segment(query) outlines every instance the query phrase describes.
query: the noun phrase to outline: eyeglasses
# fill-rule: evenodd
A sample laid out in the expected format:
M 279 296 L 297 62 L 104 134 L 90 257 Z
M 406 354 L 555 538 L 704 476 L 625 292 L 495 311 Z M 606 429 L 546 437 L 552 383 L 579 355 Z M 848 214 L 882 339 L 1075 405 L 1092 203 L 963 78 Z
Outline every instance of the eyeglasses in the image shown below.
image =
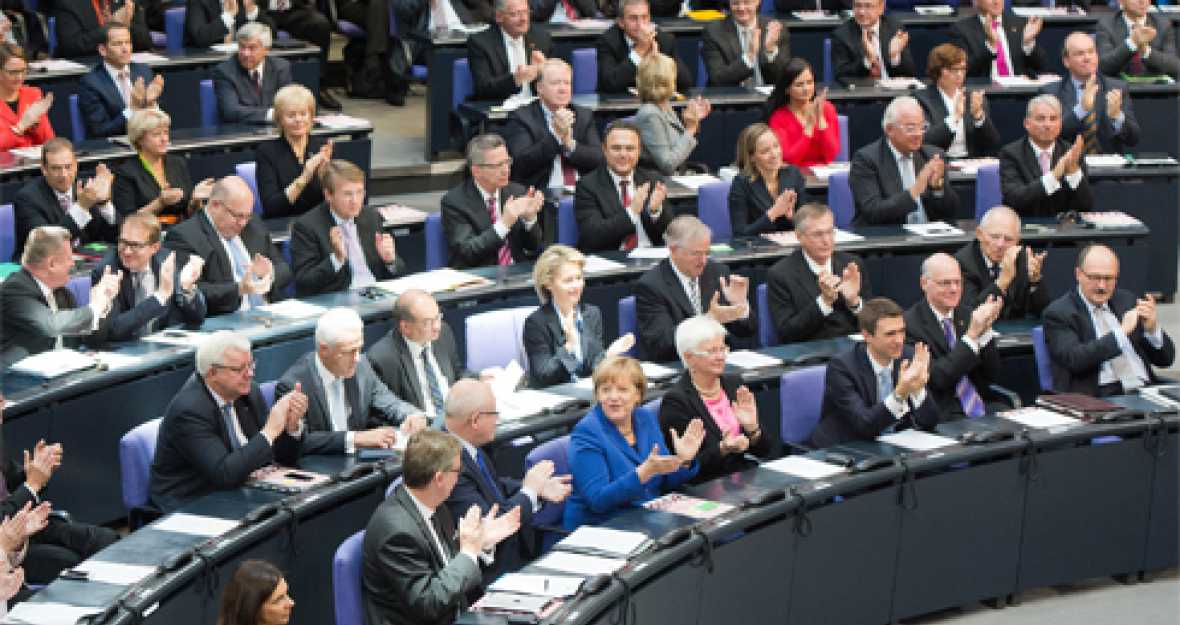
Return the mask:
M 835 234 L 835 229 L 825 229 L 821 230 L 817 230 L 802 232 L 798 233 L 807 238 L 814 239 L 821 239 L 834 238 Z
M 219 364 L 214 364 L 211 366 L 218 368 L 223 369 L 237 375 L 241 375 L 248 371 L 252 373 L 256 370 L 257 360 L 252 360 L 248 363 L 240 366 L 230 366 Z
M 963 282 L 962 279 L 948 279 L 946 280 L 930 281 L 935 285 L 940 288 L 944 289 L 952 287 L 961 287 Z
M 727 356 L 731 349 L 727 346 L 725 347 L 708 350 L 693 350 L 692 353 L 698 356 L 707 357 L 723 357 Z
M 1113 283 L 1117 281 L 1119 275 L 1093 275 L 1083 271 L 1079 270 L 1081 274 L 1091 281 L 1100 283 L 1107 282 Z
M 492 163 L 483 163 L 473 165 L 476 167 L 492 168 L 511 167 L 513 163 L 513 158 L 509 158 L 500 162 Z
M 243 222 L 248 221 L 251 217 L 253 212 L 237 213 L 228 209 L 226 206 L 224 209 L 226 213 L 234 220 L 239 222 Z
M 119 238 L 117 242 L 119 248 L 130 250 L 142 250 L 150 247 L 156 243 L 154 242 L 139 242 L 131 241 L 121 238 Z
M 915 134 L 920 132 L 924 133 L 930 128 L 930 124 L 927 122 L 920 124 L 898 124 L 894 126 L 906 134 Z

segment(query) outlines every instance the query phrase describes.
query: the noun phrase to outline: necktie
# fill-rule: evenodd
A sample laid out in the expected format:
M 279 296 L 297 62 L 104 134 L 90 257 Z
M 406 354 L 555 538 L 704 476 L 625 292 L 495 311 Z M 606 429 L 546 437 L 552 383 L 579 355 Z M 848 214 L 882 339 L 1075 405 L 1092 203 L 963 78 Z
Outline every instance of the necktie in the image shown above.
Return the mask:
M 438 519 L 437 511 L 430 517 L 430 524 L 435 535 L 435 539 L 441 550 L 441 555 L 444 566 L 449 563 L 451 557 L 444 532 Z
M 231 262 L 234 268 L 235 277 L 238 281 L 254 279 L 248 273 L 247 267 L 251 264 L 244 250 L 232 239 L 225 239 L 225 240 L 232 254 Z M 265 299 L 260 295 L 248 295 L 248 301 L 251 308 L 258 308 L 265 305 Z
M 959 399 L 965 414 L 970 418 L 976 418 L 983 415 L 985 411 L 984 403 L 966 374 L 963 375 L 956 386 L 956 394 Z M 949 347 L 953 350 L 957 342 L 951 319 L 947 317 L 942 320 L 942 328 Z
M 879 401 L 883 403 L 889 396 L 893 389 L 891 378 L 891 367 L 884 367 L 878 374 L 878 395 Z M 896 432 L 896 423 L 883 430 L 882 434 L 890 434 Z
M 376 282 L 374 275 L 368 265 L 356 231 L 355 221 L 349 221 L 341 224 L 341 230 L 345 239 L 348 256 L 352 274 L 350 289 L 357 290 L 370 286 Z
M 696 315 L 700 315 L 703 313 L 699 289 L 699 279 L 691 279 L 689 288 L 688 289 L 688 294 L 695 313 Z
M 575 186 L 577 182 L 577 171 L 571 164 L 564 151 L 560 155 L 560 159 L 563 177 L 563 184 L 566 186 Z
M 916 165 L 912 154 L 901 157 L 899 161 L 899 171 L 901 175 L 903 187 L 907 189 L 913 186 L 916 180 L 915 175 Z M 906 215 L 906 223 L 920 224 L 928 222 L 928 218 L 924 210 L 921 199 L 916 200 L 917 208 Z
M 261 79 L 259 71 L 255 69 L 250 71 L 251 78 L 255 85 L 258 98 L 261 102 L 263 96 Z
M 432 27 L 439 28 L 446 26 L 446 17 L 445 10 L 442 5 L 442 0 L 431 0 L 430 9 L 431 7 L 431 21 L 433 22 Z
M 1039 153 L 1038 157 L 1042 171 L 1042 174 L 1046 174 L 1050 173 L 1051 169 L 1050 155 L 1048 150 L 1044 150 Z
M 622 207 L 625 211 L 629 210 L 630 198 L 628 188 L 629 180 L 619 180 Z M 635 248 L 638 244 L 638 237 L 637 232 L 626 236 L 623 243 L 623 251 L 629 251 Z
M 132 89 L 128 70 L 124 70 L 119 73 L 120 83 L 119 87 L 126 106 L 130 107 L 132 99 L 131 96 Z
M 1091 155 L 1097 153 L 1097 104 L 1090 110 L 1082 121 L 1083 123 L 1081 134 L 1083 142 L 1083 155 Z M 1097 97 L 1103 97 L 1099 93 Z
M 423 366 L 428 385 L 428 391 L 436 414 L 442 414 L 445 408 L 443 396 L 437 375 L 431 363 L 430 356 L 430 346 L 426 346 L 422 352 L 422 356 Z
M 513 264 L 513 260 L 508 242 L 506 238 L 503 244 L 499 249 L 497 253 L 497 264 L 504 266 Z M 496 198 L 494 194 L 488 197 L 488 208 L 492 221 L 493 225 L 499 222 L 499 216 L 496 207 Z
M 997 279 L 1001 268 L 999 263 L 992 263 L 989 270 L 991 278 L 994 282 Z
M 1123 391 L 1130 391 L 1143 385 L 1143 381 L 1136 375 L 1126 354 L 1122 353 L 1109 361 L 1115 375 L 1123 387 Z M 1096 332 L 1097 337 L 1100 338 L 1111 332 L 1106 320 L 1105 307 L 1094 309 L 1093 316 L 1095 320 Z
M 1145 70 L 1142 53 L 1141 51 L 1137 50 L 1134 54 L 1131 61 L 1131 69 L 1130 74 L 1134 76 L 1141 76 L 1145 74 Z M 1162 1 L 1158 4 L 1165 4 Z M 1142 24 L 1136 24 L 1137 27 Z
M 345 395 L 344 382 L 343 378 L 336 377 L 332 382 L 330 389 L 330 421 L 334 431 L 343 432 L 348 432 L 349 409 Z
M 234 416 L 231 403 L 227 403 L 222 406 L 223 418 L 225 423 L 232 451 L 238 451 L 241 447 L 241 442 L 238 437 L 235 425 Z
M 875 79 L 880 79 L 882 75 L 881 53 L 877 46 L 876 29 L 874 28 L 869 31 L 869 39 L 870 43 L 873 48 L 876 55 L 875 61 L 870 69 L 870 76 Z
M 562 0 L 564 11 L 569 22 L 576 22 L 580 17 L 577 10 L 574 6 L 571 0 Z
M 996 67 L 996 74 L 1000 77 L 1007 77 L 1012 75 L 1006 59 L 1004 51 L 1005 47 L 1005 36 L 1000 22 L 997 20 L 991 22 L 991 28 L 997 34 Z
M 62 209 L 64 213 L 68 215 L 72 204 L 71 200 L 68 194 L 63 194 L 59 196 L 59 202 Z
M 495 480 L 494 480 L 485 463 L 483 452 L 477 449 L 475 454 L 479 467 L 496 495 L 497 502 L 502 504 L 503 498 L 499 486 Z

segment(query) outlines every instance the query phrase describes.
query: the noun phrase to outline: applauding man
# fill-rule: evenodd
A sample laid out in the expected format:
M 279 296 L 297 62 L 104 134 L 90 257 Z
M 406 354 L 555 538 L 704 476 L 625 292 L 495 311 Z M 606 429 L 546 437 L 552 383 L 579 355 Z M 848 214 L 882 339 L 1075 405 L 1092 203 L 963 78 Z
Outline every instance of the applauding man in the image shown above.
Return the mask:
M 1043 264 L 1048 252 L 1035 253 L 1032 249 L 1020 245 L 1021 219 L 1012 209 L 1002 205 L 990 209 L 979 222 L 976 228 L 976 239 L 959 250 L 955 255 L 962 271 L 963 281 L 962 301 L 972 309 L 993 296 L 1004 300 L 1000 319 L 1012 319 L 1026 317 L 1038 317 L 1050 301 L 1048 289 L 1043 285 Z
M 707 87 L 743 85 L 757 87 L 776 84 L 783 64 L 790 58 L 788 30 L 781 23 L 758 14 L 759 4 L 757 0 L 729 0 L 730 14 L 727 18 L 710 22 L 705 26 L 701 52 L 708 78 Z
M 1070 74 L 1066 79 L 1042 87 L 1041 92 L 1056 96 L 1063 107 L 1062 137 L 1071 142 L 1081 140 L 1084 145 L 1084 155 L 1101 153 L 1122 154 L 1139 143 L 1140 128 L 1134 113 L 1127 82 L 1097 73 L 1099 61 L 1093 38 L 1087 33 L 1075 32 L 1066 37 L 1063 47 L 1063 61 Z
M 642 148 L 639 130 L 635 123 L 627 120 L 617 120 L 606 127 L 603 148 L 605 164 L 579 180 L 575 190 L 574 211 L 579 230 L 578 249 L 586 253 L 613 250 L 631 250 L 637 247 L 662 246 L 664 242 L 664 232 L 672 220 L 672 210 L 665 211 L 666 188 L 660 175 L 637 167 Z
M 501 101 L 515 95 L 528 96 L 536 95 L 534 82 L 538 79 L 541 65 L 554 54 L 552 42 L 544 28 L 530 28 L 530 10 L 528 0 L 495 0 L 495 23 L 481 32 L 467 38 L 467 48 L 475 100 L 490 100 Z
M 127 123 L 133 112 L 142 108 L 152 108 L 156 106 L 164 85 L 163 75 L 153 75 L 151 68 L 143 63 L 131 63 L 132 46 L 130 30 L 123 24 L 112 22 L 102 28 L 103 38 L 97 48 L 104 62 L 82 77 L 79 83 L 78 106 L 84 117 L 87 131 L 92 138 L 127 134 Z
M 617 22 L 599 36 L 596 43 L 598 80 L 597 91 L 604 94 L 625 94 L 629 88 L 635 87 L 638 68 L 644 57 L 654 52 L 660 52 L 674 59 L 677 67 L 676 78 L 676 90 L 682 93 L 691 88 L 691 74 L 678 55 L 674 36 L 667 32 L 657 32 L 656 26 L 651 23 L 651 14 L 648 0 L 622 0 L 619 4 Z
M 1024 18 L 1004 12 L 1005 0 L 972 0 L 978 16 L 965 17 L 952 25 L 949 34 L 949 42 L 967 53 L 967 76 L 974 78 L 1002 78 L 1037 74 L 1045 69 L 1048 57 L 1036 40 L 1043 25 L 1043 17 Z
M 1062 106 L 1053 95 L 1038 95 L 1028 102 L 1024 123 L 1028 136 L 1003 147 L 1000 152 L 1000 169 L 1004 204 L 1010 207 L 1023 217 L 1053 217 L 1062 212 L 1073 211 L 1083 212 L 1093 210 L 1095 201 L 1085 171 L 1083 158 L 1084 142 L 1078 139 L 1071 146 L 1060 137 L 1062 126 Z
M 909 36 L 895 18 L 884 16 L 885 0 L 854 0 L 853 5 L 853 16 L 838 27 L 832 34 L 832 64 L 835 76 L 839 80 L 847 82 L 862 78 L 880 79 L 902 77 L 915 77 L 915 67 L 911 51 L 908 47 Z
M 1150 0 L 1119 0 L 1120 10 L 1099 20 L 1096 29 L 1096 40 L 1102 74 L 1109 76 L 1168 76 L 1180 80 L 1180 60 L 1177 56 L 1176 36 L 1170 17 L 1162 12 L 1148 12 L 1153 4 Z

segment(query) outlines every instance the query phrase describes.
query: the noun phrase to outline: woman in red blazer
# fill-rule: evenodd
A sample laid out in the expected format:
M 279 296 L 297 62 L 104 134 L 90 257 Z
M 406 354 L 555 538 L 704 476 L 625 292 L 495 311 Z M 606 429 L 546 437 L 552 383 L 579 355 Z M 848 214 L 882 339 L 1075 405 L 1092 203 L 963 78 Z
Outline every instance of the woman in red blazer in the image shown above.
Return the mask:
M 40 89 L 24 85 L 28 65 L 26 55 L 20 47 L 3 41 L 0 45 L 0 97 L 5 102 L 0 107 L 0 149 L 25 148 L 41 145 L 55 136 L 47 116 L 48 111 L 53 101 L 52 93 L 43 97 Z
M 830 164 L 839 153 L 840 143 L 838 116 L 834 107 L 826 99 L 827 89 L 817 96 L 814 73 L 807 61 L 797 57 L 790 60 L 784 68 L 767 102 L 764 115 L 766 122 L 779 136 L 785 162 L 800 168 Z

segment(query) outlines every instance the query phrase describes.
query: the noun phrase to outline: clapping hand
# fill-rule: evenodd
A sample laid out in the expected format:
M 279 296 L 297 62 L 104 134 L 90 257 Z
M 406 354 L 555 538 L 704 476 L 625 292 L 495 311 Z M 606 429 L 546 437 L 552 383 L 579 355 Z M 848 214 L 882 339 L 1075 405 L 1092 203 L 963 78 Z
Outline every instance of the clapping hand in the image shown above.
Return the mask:
M 751 35 L 748 40 L 745 54 L 750 63 L 757 63 L 757 59 L 761 46 L 761 30 L 755 26 L 752 30 Z
M 1025 46 L 1029 46 L 1033 45 L 1043 26 L 1043 18 L 1039 16 L 1033 16 L 1028 19 L 1024 28 L 1022 36 L 1023 42 Z
M 781 36 L 782 28 L 782 24 L 777 21 L 769 21 L 767 24 L 763 48 L 768 55 L 776 54 L 778 42 Z
M 975 308 L 971 315 L 970 322 L 966 335 L 976 341 L 990 330 L 994 321 L 998 318 L 1003 306 L 1003 300 L 993 295 L 989 295 L 985 301 Z
M 396 258 L 396 251 L 394 239 L 392 235 L 387 233 L 379 232 L 375 234 L 376 240 L 376 248 L 383 262 L 387 265 L 394 263 Z
M 840 293 L 849 309 L 855 309 L 859 304 L 859 292 L 862 282 L 862 277 L 860 273 L 858 264 L 854 262 L 850 262 L 845 268 L 841 276 L 839 288 Z
M 795 189 L 791 188 L 787 188 L 777 197 L 774 204 L 768 212 L 768 217 L 772 222 L 780 218 L 791 219 L 796 206 L 798 195 Z
M 501 515 L 497 516 L 499 508 L 498 504 L 493 504 L 488 513 L 482 520 L 482 539 L 481 550 L 491 549 L 508 537 L 516 533 L 520 526 L 520 507 L 516 506 L 511 510 Z M 479 507 L 473 505 L 478 514 Z
M 204 262 L 203 258 L 194 254 L 190 256 L 184 267 L 181 271 L 180 277 L 181 289 L 186 293 L 191 292 L 202 273 Z
M 1093 110 L 1097 94 L 1099 90 L 1099 86 L 1097 80 L 1097 74 L 1091 76 L 1089 80 L 1085 83 L 1081 97 L 1080 104 L 1085 111 Z
M 970 106 L 972 119 L 978 122 L 983 118 L 984 112 L 984 95 L 983 91 L 975 91 L 970 93 Z
M 640 215 L 643 207 L 646 204 L 647 198 L 651 191 L 651 182 L 647 182 L 637 187 L 631 196 L 629 209 L 632 214 L 636 215 Z
M 1034 253 L 1031 249 L 1026 247 L 1027 257 L 1027 268 L 1030 282 L 1041 282 L 1042 274 L 1043 264 L 1048 252 Z
M 924 388 L 928 380 L 929 371 L 930 353 L 928 347 L 923 343 L 916 343 L 914 350 L 914 356 L 911 360 L 902 362 L 897 382 L 895 386 L 895 393 L 903 398 L 916 395 Z
M 144 92 L 144 106 L 151 107 L 155 106 L 161 96 L 164 85 L 164 78 L 162 74 L 157 74 L 147 86 Z
M 1155 39 L 1157 32 L 1154 27 L 1146 24 L 1140 25 L 1137 24 L 1132 27 L 1131 35 L 1132 43 L 1134 43 L 1138 51 L 1142 51 L 1147 46 Z
M 661 455 L 659 445 L 654 444 L 649 455 L 637 469 L 637 475 L 641 483 L 645 483 L 653 477 L 666 474 L 672 473 L 679 470 L 681 466 L 681 459 L 676 455 Z
M 332 226 L 329 231 L 330 242 L 333 249 L 333 254 L 338 263 L 342 264 L 348 260 L 348 253 L 347 246 L 342 229 L 338 226 Z
M 0 601 L 5 601 L 13 597 L 24 585 L 24 572 L 22 568 L 18 567 L 12 568 L 10 564 L 6 553 L 0 550 Z
M 683 466 L 690 464 L 696 456 L 705 435 L 705 431 L 702 420 L 698 418 L 691 420 L 683 434 L 678 436 L 673 429 L 669 429 L 675 455 Z
M 272 274 L 273 269 L 273 265 L 269 258 L 264 256 L 259 253 L 255 253 L 254 259 L 249 268 L 249 273 L 260 280 Z
M 76 184 L 76 200 L 79 206 L 87 210 L 96 204 L 108 201 L 110 197 L 111 186 L 113 178 L 105 164 L 99 164 L 93 177 L 84 183 L 80 180 Z
M 1106 93 L 1107 109 L 1108 115 L 1111 120 L 1116 120 L 1122 113 L 1121 108 L 1123 100 L 1123 92 L 1119 89 L 1115 89 Z
M 820 294 L 825 304 L 831 307 L 835 302 L 840 293 L 839 288 L 842 282 L 840 277 L 833 274 L 824 268 L 817 277 L 817 284 L 820 290 Z
M 742 429 L 746 431 L 759 429 L 756 399 L 746 386 L 742 386 L 737 389 L 736 396 L 736 401 L 733 402 L 733 406 L 735 417 Z
M 91 302 L 97 304 L 97 309 L 105 311 L 117 294 L 119 290 L 122 277 L 122 271 L 112 273 L 109 264 L 104 270 L 103 275 L 99 282 L 93 285 L 90 292 L 90 296 Z
M 607 353 L 610 355 L 617 355 L 622 354 L 630 350 L 635 345 L 635 336 L 631 333 L 627 333 L 614 340 L 607 349 Z
M 47 93 L 37 100 L 30 104 L 21 117 L 20 121 L 20 125 L 22 129 L 26 130 L 37 124 L 48 111 L 51 107 L 54 99 L 53 93 Z
M 1145 334 L 1154 334 L 1157 329 L 1157 320 L 1156 303 L 1152 294 L 1147 294 L 1145 299 L 1137 300 L 1136 308 L 1139 318 L 1143 325 Z
M 953 104 L 954 109 L 952 114 L 955 120 L 962 119 L 966 112 L 966 97 L 964 88 L 959 88 L 956 92 L 954 97 Z
M 891 59 L 899 57 L 908 43 L 909 35 L 907 31 L 899 30 L 892 38 L 889 45 L 889 54 Z
M 276 439 L 285 431 L 293 433 L 297 431 L 308 406 L 307 396 L 301 390 L 301 383 L 297 382 L 291 391 L 275 402 L 269 413 L 263 430 L 272 441 Z
M 168 256 L 161 264 L 157 281 L 157 295 L 163 302 L 168 303 L 174 293 L 175 279 L 175 252 L 169 252 Z
M 48 445 L 41 439 L 35 446 L 32 454 L 27 450 L 23 451 L 25 478 L 26 485 L 36 493 L 40 492 L 48 483 L 56 469 L 61 466 L 63 452 L 60 444 Z
M 719 278 L 720 288 L 714 295 L 710 303 L 707 314 L 720 323 L 725 324 L 741 318 L 746 312 L 748 308 L 747 298 L 749 283 L 749 279 L 741 276 L 731 276 L 728 280 L 724 277 Z M 723 293 L 729 305 L 722 304 L 720 299 Z

